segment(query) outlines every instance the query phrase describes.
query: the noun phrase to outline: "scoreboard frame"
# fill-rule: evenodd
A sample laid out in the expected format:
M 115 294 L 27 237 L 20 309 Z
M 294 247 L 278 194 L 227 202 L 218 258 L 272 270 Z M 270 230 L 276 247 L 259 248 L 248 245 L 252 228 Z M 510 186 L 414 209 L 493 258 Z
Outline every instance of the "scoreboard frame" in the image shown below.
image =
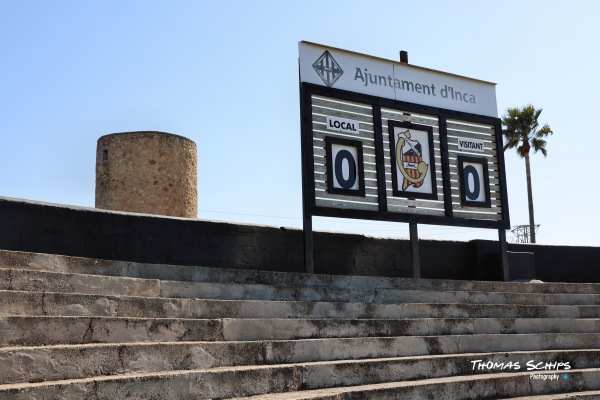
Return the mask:
M 502 126 L 495 110 L 495 92 L 491 83 L 412 66 L 408 73 L 452 89 L 446 82 L 461 85 L 482 97 L 484 105 L 474 105 L 472 109 L 446 101 L 442 104 L 456 109 L 437 107 L 439 103 L 431 83 L 431 97 L 418 104 L 414 93 L 403 97 L 380 88 L 369 94 L 366 89 L 345 78 L 338 81 L 344 70 L 333 57 L 329 49 L 345 61 L 369 64 L 369 70 L 391 68 L 395 78 L 405 67 L 394 62 L 305 42 L 301 42 L 300 74 L 301 145 L 304 243 L 306 272 L 314 274 L 312 216 L 319 216 L 409 223 L 413 277 L 420 277 L 417 224 L 425 224 L 494 229 L 498 230 L 503 278 L 509 280 L 506 230 L 510 228 L 509 209 L 503 151 Z M 351 121 L 344 107 L 360 107 L 362 121 Z M 314 64 L 308 64 L 306 54 L 317 55 L 316 50 L 323 51 Z M 365 189 L 365 168 L 367 155 L 369 160 L 369 186 Z M 313 110 L 313 97 L 317 95 L 315 110 L 326 101 L 327 112 Z M 491 183 L 488 160 L 493 165 L 494 191 L 490 191 Z M 368 143 L 369 153 L 363 157 L 363 142 Z M 449 129 L 453 138 L 458 134 L 457 143 L 449 142 Z M 354 81 L 358 80 L 360 69 L 355 65 Z M 396 128 L 407 129 L 396 136 Z M 387 83 L 392 84 L 392 75 L 387 75 Z M 319 76 L 302 77 L 314 73 L 313 68 Z M 422 140 L 411 139 L 411 133 Z M 397 162 L 396 152 L 403 160 Z M 434 145 L 434 128 L 437 141 Z M 420 117 L 426 124 L 418 123 Z M 396 165 L 402 176 L 398 176 Z
M 448 140 L 446 130 L 446 120 L 450 118 L 463 121 L 493 126 L 496 132 L 495 139 L 496 149 L 503 149 L 501 130 L 501 119 L 432 107 L 411 103 L 379 98 L 373 96 L 301 82 L 301 116 L 303 191 L 304 214 L 311 216 L 335 217 L 426 224 L 457 226 L 477 228 L 510 229 L 510 224 L 503 151 L 497 151 L 500 195 L 502 219 L 496 220 L 461 218 L 454 215 L 452 206 L 448 148 Z M 313 150 L 313 141 L 312 94 L 370 105 L 373 109 L 378 182 L 379 191 L 378 196 L 379 207 L 378 211 L 347 209 L 318 206 L 315 202 L 315 163 Z M 385 192 L 385 180 L 383 149 L 383 131 L 381 119 L 381 107 L 416 113 L 434 115 L 439 118 L 440 144 L 445 210 L 444 216 L 412 214 L 392 213 L 387 210 L 387 196 Z M 471 156 L 463 156 L 469 159 L 476 158 Z M 417 194 L 411 197 L 418 198 Z

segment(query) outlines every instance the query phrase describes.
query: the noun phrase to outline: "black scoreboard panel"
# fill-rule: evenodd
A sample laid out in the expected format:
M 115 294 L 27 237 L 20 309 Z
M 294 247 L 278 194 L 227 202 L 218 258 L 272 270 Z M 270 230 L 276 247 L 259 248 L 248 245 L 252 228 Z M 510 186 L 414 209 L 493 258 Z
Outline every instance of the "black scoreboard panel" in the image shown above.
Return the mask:
M 510 228 L 504 173 L 500 119 L 385 99 L 306 83 L 301 83 L 301 92 L 303 177 L 305 212 L 311 215 L 491 228 Z

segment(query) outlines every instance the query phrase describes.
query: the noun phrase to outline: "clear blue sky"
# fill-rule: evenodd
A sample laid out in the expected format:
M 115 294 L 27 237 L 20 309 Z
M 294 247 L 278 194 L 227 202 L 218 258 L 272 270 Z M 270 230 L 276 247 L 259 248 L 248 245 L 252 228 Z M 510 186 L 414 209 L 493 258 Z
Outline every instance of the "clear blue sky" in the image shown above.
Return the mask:
M 600 194 L 595 178 L 598 173 L 600 140 L 597 123 L 600 86 L 597 79 L 600 2 L 590 1 L 234 1 L 50 1 L 0 0 L 0 196 L 94 207 L 96 139 L 108 133 L 142 130 L 158 130 L 183 135 L 195 141 L 198 147 L 199 218 L 295 227 L 301 227 L 300 145 L 297 56 L 300 39 L 396 60 L 400 50 L 407 50 L 412 64 L 496 82 L 499 114 L 508 108 L 531 103 L 544 109 L 540 121 L 549 123 L 556 134 L 548 140 L 548 158 L 538 154 L 531 157 L 536 221 L 541 224 L 537 241 L 548 244 L 600 245 L 600 212 L 596 211 Z M 514 225 L 528 222 L 524 162 L 511 152 L 506 158 L 511 221 Z M 315 229 L 352 231 L 374 236 L 407 236 L 407 224 L 316 218 Z M 454 240 L 498 237 L 494 230 L 420 226 L 421 237 Z

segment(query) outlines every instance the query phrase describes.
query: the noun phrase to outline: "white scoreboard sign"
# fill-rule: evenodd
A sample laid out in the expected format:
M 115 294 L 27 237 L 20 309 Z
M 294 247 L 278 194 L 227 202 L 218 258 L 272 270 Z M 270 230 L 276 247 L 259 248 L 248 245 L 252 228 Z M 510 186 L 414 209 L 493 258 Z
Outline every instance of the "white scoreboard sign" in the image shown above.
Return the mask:
M 486 116 L 498 117 L 495 90 L 495 84 L 488 82 L 391 61 L 301 41 L 299 45 L 301 81 L 309 83 L 370 95 L 377 97 L 448 109 Z
M 501 125 L 496 112 L 495 84 L 376 58 L 305 42 L 300 42 L 303 172 L 305 215 L 316 215 L 494 228 L 509 228 L 509 220 L 502 148 Z

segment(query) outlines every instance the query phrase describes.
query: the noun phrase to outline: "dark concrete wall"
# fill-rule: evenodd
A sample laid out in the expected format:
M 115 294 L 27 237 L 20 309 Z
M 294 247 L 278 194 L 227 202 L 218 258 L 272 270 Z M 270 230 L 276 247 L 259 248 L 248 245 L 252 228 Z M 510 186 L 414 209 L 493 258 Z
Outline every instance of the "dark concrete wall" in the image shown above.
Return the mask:
M 0 248 L 4 249 L 116 260 L 156 263 L 300 272 L 304 271 L 303 256 L 303 236 L 301 230 L 142 215 L 0 198 L 0 219 L 3 227 L 0 231 Z M 409 258 L 409 243 L 405 240 L 381 239 L 357 235 L 316 232 L 314 237 L 315 245 L 315 273 L 408 277 L 410 269 Z M 421 242 L 423 277 L 471 279 L 468 262 L 470 243 L 461 242 L 425 241 Z
M 300 230 L 153 216 L 57 205 L 4 198 L 0 198 L 0 249 L 37 252 L 103 259 L 155 263 L 299 272 L 304 271 L 302 234 Z M 410 253 L 408 240 L 382 239 L 358 235 L 315 232 L 315 273 L 410 277 Z M 490 241 L 478 241 L 468 242 L 420 240 L 422 277 L 445 279 L 477 279 L 479 271 L 500 269 L 488 256 L 498 251 L 498 244 Z M 534 251 L 538 278 L 547 281 L 582 282 L 600 282 L 600 272 L 595 265 L 600 258 L 600 248 L 582 247 L 523 245 L 509 245 L 511 251 Z
M 600 283 L 600 247 L 570 246 L 555 246 L 535 244 L 508 244 L 509 251 L 520 252 L 529 252 L 534 254 L 535 264 L 535 274 L 537 279 L 547 282 L 572 282 L 576 283 L 587 282 Z M 493 255 L 497 250 L 497 243 L 490 241 L 479 240 L 473 241 L 475 257 L 474 265 L 480 265 L 478 279 L 495 280 L 500 274 L 495 274 L 495 270 L 487 273 L 481 273 L 486 271 L 484 266 L 494 259 Z

